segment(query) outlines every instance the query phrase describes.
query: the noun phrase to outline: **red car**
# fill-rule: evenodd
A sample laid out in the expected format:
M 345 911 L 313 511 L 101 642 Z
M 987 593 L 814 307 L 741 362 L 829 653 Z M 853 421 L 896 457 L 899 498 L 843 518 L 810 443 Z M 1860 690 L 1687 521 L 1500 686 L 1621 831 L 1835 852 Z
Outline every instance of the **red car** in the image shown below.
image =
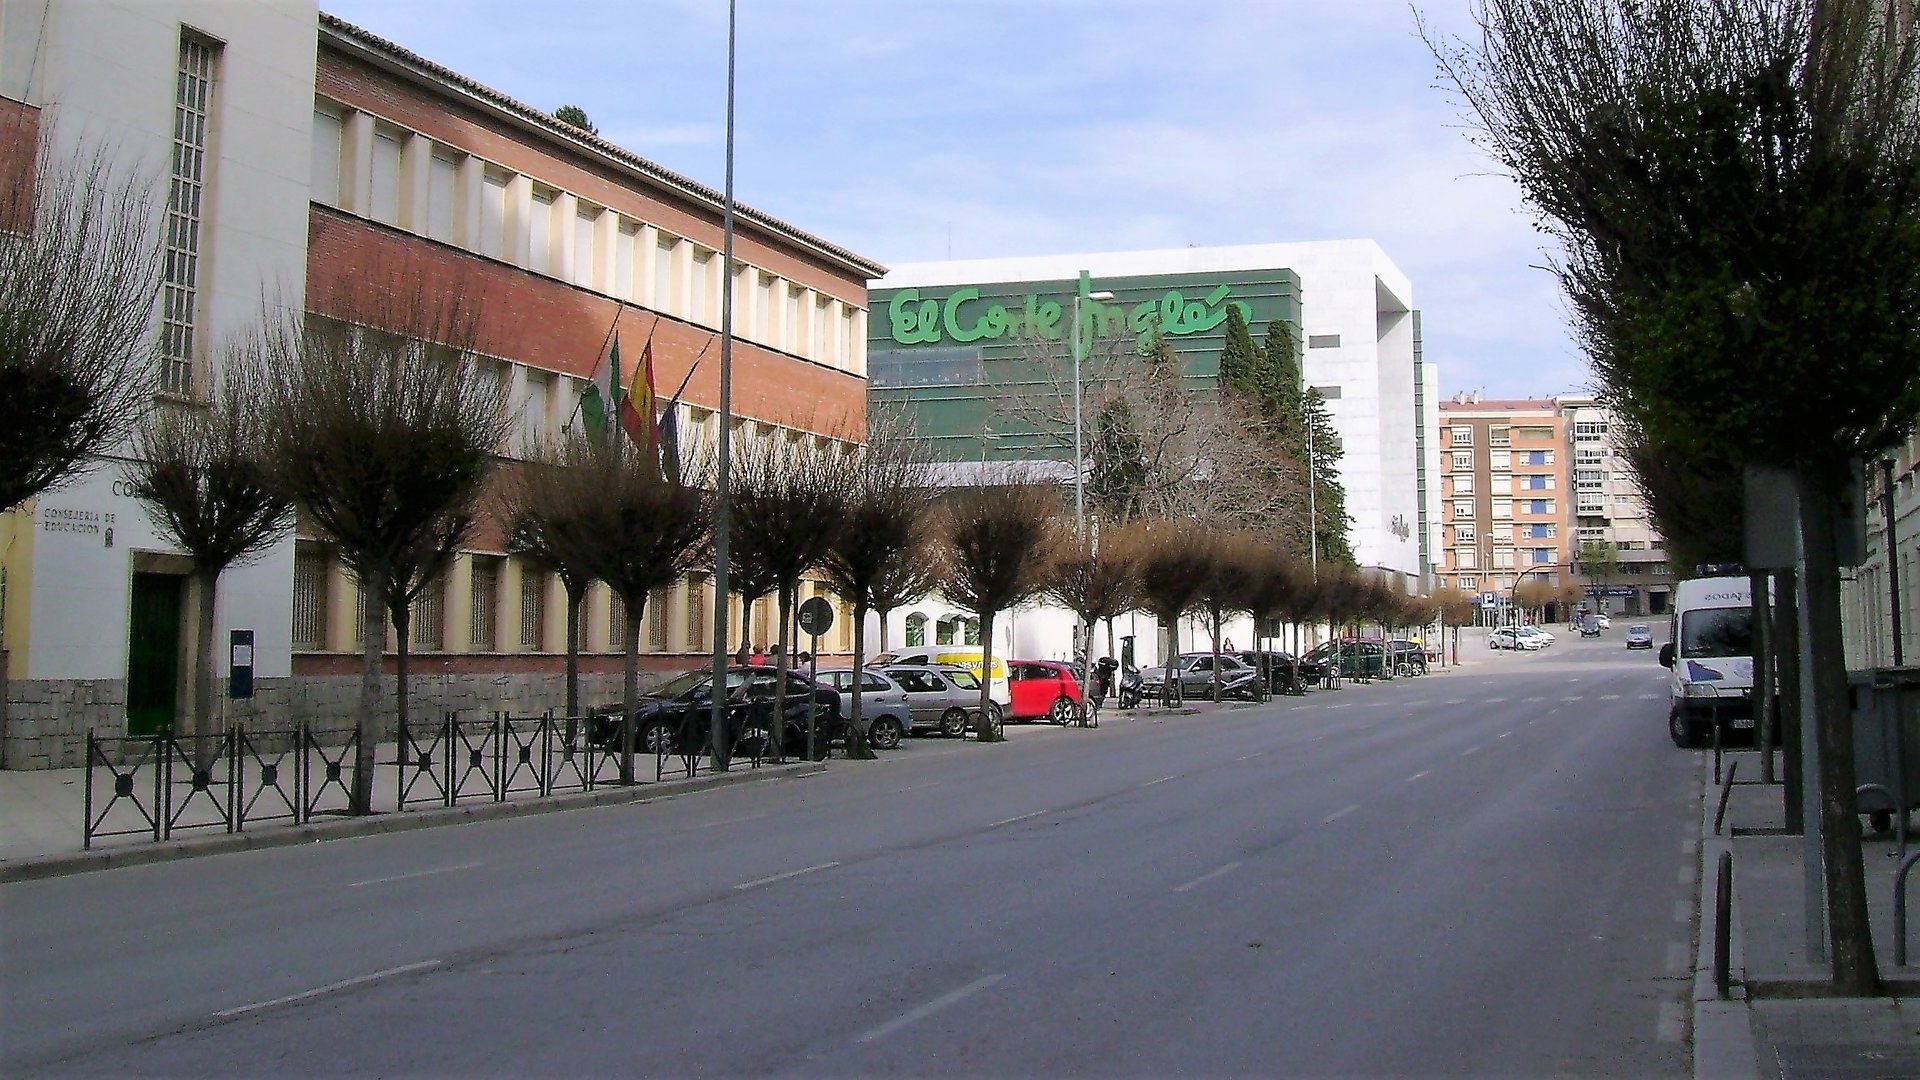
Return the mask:
M 1008 662 L 1011 700 L 1011 719 L 1029 722 L 1042 719 L 1063 726 L 1073 720 L 1083 699 L 1082 689 L 1071 665 L 1055 661 L 1015 661 Z

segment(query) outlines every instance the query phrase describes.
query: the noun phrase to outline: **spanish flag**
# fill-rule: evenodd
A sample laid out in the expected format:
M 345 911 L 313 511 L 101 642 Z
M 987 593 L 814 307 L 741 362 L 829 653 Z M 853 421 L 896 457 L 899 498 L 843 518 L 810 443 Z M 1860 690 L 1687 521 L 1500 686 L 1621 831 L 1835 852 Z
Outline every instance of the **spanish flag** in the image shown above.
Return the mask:
M 659 437 L 652 350 L 652 338 L 650 334 L 644 347 L 640 365 L 641 371 L 621 403 L 619 414 L 621 426 L 635 446 L 644 447 L 649 454 L 657 454 L 659 446 Z

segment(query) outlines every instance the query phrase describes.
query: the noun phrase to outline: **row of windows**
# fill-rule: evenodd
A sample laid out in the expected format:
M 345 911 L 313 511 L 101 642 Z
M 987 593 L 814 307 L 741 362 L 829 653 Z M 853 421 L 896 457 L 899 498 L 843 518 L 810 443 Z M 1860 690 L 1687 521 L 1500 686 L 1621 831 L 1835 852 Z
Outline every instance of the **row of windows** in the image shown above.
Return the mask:
M 556 576 L 506 556 L 475 553 L 459 556 L 452 571 L 425 588 L 410 610 L 409 645 L 418 652 L 565 652 L 565 594 Z M 301 541 L 296 550 L 293 598 L 292 644 L 295 651 L 350 651 L 362 646 L 366 594 L 325 545 Z M 640 651 L 659 653 L 706 653 L 713 647 L 709 630 L 711 596 L 706 575 L 694 574 L 650 595 L 641 623 Z M 618 652 L 626 648 L 627 618 L 624 602 L 603 584 L 594 584 L 583 604 L 581 648 L 587 652 Z M 742 624 L 737 607 L 729 625 L 757 644 L 775 639 L 772 598 L 762 598 Z M 840 615 L 826 639 L 836 651 L 851 651 L 851 607 L 839 602 Z M 456 622 L 449 619 L 455 589 L 465 598 L 465 618 Z
M 1556 513 L 1555 499 L 1526 499 L 1522 500 L 1494 499 L 1490 501 L 1491 516 L 1497 519 L 1511 518 L 1515 512 L 1537 515 Z M 1477 502 L 1472 499 L 1456 499 L 1453 503 L 1453 518 L 1458 519 L 1470 519 L 1477 516 Z
M 1502 593 L 1510 592 L 1518 579 L 1512 576 L 1490 577 L 1483 579 L 1476 575 L 1461 575 L 1456 578 L 1457 587 L 1462 591 L 1472 593 L 1480 591 L 1484 579 L 1486 590 Z M 1526 581 L 1542 581 L 1550 585 L 1558 584 L 1559 574 L 1551 572 L 1527 574 Z
M 717 251 L 426 137 L 325 100 L 315 105 L 311 185 L 314 200 L 718 330 L 721 322 L 723 261 Z M 858 374 L 865 371 L 865 312 L 825 294 L 736 260 L 733 293 L 735 333 L 745 339 Z
M 1516 467 L 1549 466 L 1554 464 L 1554 452 L 1550 450 L 1490 450 L 1490 468 L 1496 472 L 1508 471 Z M 1456 476 L 1474 467 L 1474 451 L 1452 451 L 1451 466 Z

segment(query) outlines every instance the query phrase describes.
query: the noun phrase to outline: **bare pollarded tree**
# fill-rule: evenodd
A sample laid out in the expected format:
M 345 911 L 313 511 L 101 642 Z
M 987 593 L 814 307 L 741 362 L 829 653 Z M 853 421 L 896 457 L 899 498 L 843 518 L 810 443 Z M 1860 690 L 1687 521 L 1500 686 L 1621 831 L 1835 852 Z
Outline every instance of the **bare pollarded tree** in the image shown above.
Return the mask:
M 152 399 L 161 352 L 150 326 L 162 277 L 158 211 L 150 181 L 117 168 L 104 150 L 61 153 L 48 132 L 35 139 L 27 128 L 0 129 L 0 144 L 12 144 L 18 165 L 0 176 L 0 510 L 10 509 L 91 469 L 140 422 Z
M 824 564 L 844 520 L 846 499 L 851 487 L 854 458 L 838 446 L 799 431 L 739 440 L 732 455 L 730 556 L 746 566 L 758 567 L 773 584 L 777 597 L 779 651 L 771 741 L 774 757 L 784 756 L 784 723 L 788 668 L 794 650 L 791 635 L 799 585 L 804 576 Z
M 351 810 L 370 812 L 387 612 L 401 612 L 462 544 L 514 419 L 498 372 L 484 371 L 478 361 L 480 299 L 454 283 L 429 292 L 430 276 L 399 265 L 386 280 L 364 278 L 342 283 L 318 305 L 329 317 L 288 318 L 265 335 L 265 357 L 276 374 L 266 406 L 276 476 L 304 518 L 332 542 L 365 591 L 361 628 L 363 661 Z M 409 688 L 403 677 L 396 688 L 402 715 Z
M 945 573 L 941 589 L 950 599 L 979 618 L 982 650 L 981 697 L 976 731 L 982 741 L 998 741 L 1004 738 L 996 719 L 998 707 L 990 698 L 995 616 L 1035 597 L 1043 587 L 1052 556 L 1053 520 L 1062 510 L 1060 485 L 1036 481 L 1031 472 L 1014 465 L 987 470 L 981 485 L 953 490 L 942 509 L 941 535 Z
M 1097 533 L 1080 540 L 1073 537 L 1071 528 L 1063 522 L 1055 546 L 1057 554 L 1051 563 L 1043 588 L 1046 596 L 1077 614 L 1081 635 L 1075 643 L 1076 653 L 1090 663 L 1080 674 L 1090 678 L 1094 629 L 1101 620 L 1110 620 L 1138 606 L 1139 576 L 1135 553 L 1116 530 L 1103 540 Z
M 1221 662 L 1223 625 L 1227 618 L 1241 612 L 1251 613 L 1255 591 L 1260 582 L 1263 545 L 1250 534 L 1211 532 L 1206 538 L 1212 550 L 1211 565 L 1202 583 L 1196 605 L 1207 620 L 1212 652 L 1212 700 L 1219 701 L 1223 693 L 1223 675 Z
M 507 549 L 533 566 L 557 574 L 566 596 L 566 627 L 565 712 L 570 725 L 580 715 L 579 686 L 580 623 L 583 601 L 592 582 L 588 550 L 597 539 L 590 534 L 587 522 L 597 511 L 597 503 L 604 497 L 589 470 L 582 468 L 576 440 L 569 438 L 541 450 L 536 457 L 515 471 L 506 494 Z
M 274 478 L 265 406 L 269 373 L 262 362 L 258 340 L 246 339 L 226 349 L 221 369 L 204 402 L 169 402 L 147 413 L 134 435 L 135 456 L 122 467 L 135 496 L 141 500 L 158 532 L 188 554 L 192 562 L 195 599 L 195 656 L 190 726 L 196 745 L 195 758 L 203 765 L 212 751 L 215 684 L 215 623 L 218 581 L 227 568 L 252 560 L 286 533 L 292 524 L 292 500 Z
M 1159 519 L 1141 523 L 1128 539 L 1137 553 L 1140 596 L 1145 606 L 1160 620 L 1165 636 L 1166 689 L 1178 700 L 1184 697 L 1176 671 L 1180 653 L 1178 620 L 1197 604 L 1211 575 L 1217 555 L 1209 531 L 1191 521 Z
M 883 415 L 869 421 L 866 446 L 855 454 L 842 511 L 843 517 L 822 565 L 829 585 L 853 606 L 854 671 L 863 671 L 866 659 L 865 617 L 883 600 L 898 602 L 883 591 L 897 585 L 901 566 L 917 561 L 925 564 L 931 548 L 932 509 L 938 494 L 917 443 L 897 415 Z M 850 754 L 869 756 L 862 713 L 862 694 L 856 690 L 851 697 Z
M 623 646 L 622 716 L 632 718 L 638 695 L 638 650 L 641 623 L 649 597 L 701 563 L 711 530 L 711 465 L 704 454 L 682 462 L 680 469 L 662 469 L 656 454 L 615 434 L 604 438 L 573 436 L 564 446 L 563 459 L 583 498 L 572 521 L 579 534 L 570 543 L 585 574 L 606 582 L 623 603 L 626 622 Z M 636 730 L 630 721 L 621 725 L 621 782 L 633 783 Z M 718 763 L 725 765 L 726 748 L 716 744 L 712 749 Z M 658 754 L 664 747 L 658 743 L 643 748 Z

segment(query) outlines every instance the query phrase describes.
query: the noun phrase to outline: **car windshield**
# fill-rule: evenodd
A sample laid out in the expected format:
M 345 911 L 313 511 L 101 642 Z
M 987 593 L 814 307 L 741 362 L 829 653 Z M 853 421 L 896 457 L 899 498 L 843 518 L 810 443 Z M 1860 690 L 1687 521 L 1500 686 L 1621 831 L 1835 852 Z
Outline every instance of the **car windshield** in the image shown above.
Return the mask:
M 1752 653 L 1750 608 L 1713 608 L 1688 611 L 1683 614 L 1680 626 L 1681 643 L 1679 653 L 1682 658 L 1744 656 Z
M 1629 627 L 1628 632 L 1632 635 L 1650 635 L 1650 626 L 1643 624 L 1634 624 Z
M 956 686 L 964 690 L 979 690 L 980 682 L 973 672 L 961 669 L 943 671 L 944 675 Z
M 665 698 L 678 698 L 710 680 L 711 671 L 702 669 L 696 669 L 680 674 L 649 691 L 649 696 Z

